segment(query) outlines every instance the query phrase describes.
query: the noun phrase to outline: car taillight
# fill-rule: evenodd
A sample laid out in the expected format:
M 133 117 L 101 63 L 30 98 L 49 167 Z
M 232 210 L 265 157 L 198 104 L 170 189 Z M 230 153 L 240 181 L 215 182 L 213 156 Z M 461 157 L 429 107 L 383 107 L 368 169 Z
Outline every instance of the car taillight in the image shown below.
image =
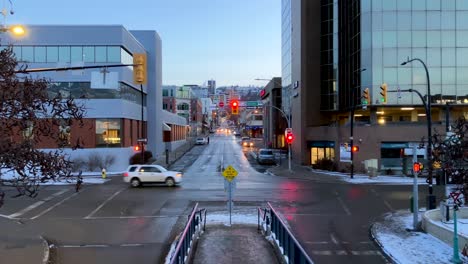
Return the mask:
M 123 173 L 124 178 L 125 177 L 128 177 L 129 176 L 128 172 L 127 172 Z

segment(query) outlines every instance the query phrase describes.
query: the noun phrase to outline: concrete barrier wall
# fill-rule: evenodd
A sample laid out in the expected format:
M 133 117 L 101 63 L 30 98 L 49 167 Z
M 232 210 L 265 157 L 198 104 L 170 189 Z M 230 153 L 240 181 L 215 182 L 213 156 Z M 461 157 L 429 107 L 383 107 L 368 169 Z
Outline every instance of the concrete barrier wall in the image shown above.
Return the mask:
M 422 226 L 423 230 L 432 235 L 443 241 L 450 246 L 453 246 L 453 230 L 447 227 L 440 225 L 436 223 L 442 223 L 442 216 L 439 208 L 425 212 L 423 215 L 422 222 Z M 458 233 L 458 245 L 459 251 L 462 251 L 466 244 L 468 246 L 468 236 Z M 457 213 L 457 219 L 464 218 L 464 219 L 468 218 L 468 208 L 461 208 Z M 453 211 L 452 207 L 450 211 L 450 216 L 453 221 Z

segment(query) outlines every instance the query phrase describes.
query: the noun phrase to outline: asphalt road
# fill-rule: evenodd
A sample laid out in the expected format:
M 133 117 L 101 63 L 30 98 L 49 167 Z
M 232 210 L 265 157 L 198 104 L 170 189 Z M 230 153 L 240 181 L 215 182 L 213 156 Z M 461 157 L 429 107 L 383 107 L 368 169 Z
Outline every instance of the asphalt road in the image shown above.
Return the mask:
M 232 135 L 211 135 L 209 145 L 196 146 L 175 164 L 170 169 L 184 171 L 184 182 L 180 187 L 148 186 L 141 188 L 130 188 L 119 176 L 102 185 L 85 185 L 80 193 L 75 193 L 72 186 L 50 186 L 43 188 L 36 200 L 25 197 L 6 200 L 5 206 L 0 209 L 0 214 L 17 218 L 29 228 L 40 230 L 49 241 L 54 244 L 53 257 L 57 263 L 131 263 L 138 259 L 138 263 L 161 263 L 176 235 L 181 231 L 189 213 L 195 202 L 210 208 L 225 209 L 227 196 L 224 190 L 224 179 L 221 175 L 221 169 L 231 165 L 239 172 L 234 199 L 236 208 L 244 207 L 252 210 L 269 202 L 282 214 L 293 232 L 315 263 L 387 263 L 379 248 L 369 238 L 369 228 L 373 221 L 387 212 L 408 207 L 411 186 L 387 185 L 354 185 L 310 179 L 300 180 L 274 176 L 263 173 L 268 166 L 257 165 Z M 421 188 L 420 196 L 424 197 L 425 188 Z

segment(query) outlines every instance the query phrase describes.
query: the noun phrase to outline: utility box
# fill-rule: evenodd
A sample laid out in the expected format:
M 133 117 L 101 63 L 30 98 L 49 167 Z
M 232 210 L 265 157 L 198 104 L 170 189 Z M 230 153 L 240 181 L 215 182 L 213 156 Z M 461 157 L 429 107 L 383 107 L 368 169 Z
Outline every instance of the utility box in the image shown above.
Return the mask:
M 370 178 L 371 177 L 375 177 L 377 176 L 378 166 L 378 160 L 376 159 L 370 159 L 368 160 L 364 160 L 364 167 L 366 171 Z

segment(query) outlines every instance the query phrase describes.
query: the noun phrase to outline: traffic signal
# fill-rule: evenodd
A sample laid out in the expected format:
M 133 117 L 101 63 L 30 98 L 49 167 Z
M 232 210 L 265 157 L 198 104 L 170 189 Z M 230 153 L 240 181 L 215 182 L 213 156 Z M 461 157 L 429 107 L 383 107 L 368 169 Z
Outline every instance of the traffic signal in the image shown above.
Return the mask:
M 381 98 L 381 102 L 382 104 L 386 104 L 387 102 L 387 84 L 385 83 L 383 83 L 381 87 L 380 85 L 380 95 L 382 96 Z
M 236 100 L 232 100 L 231 102 L 232 114 L 237 115 L 239 114 L 239 102 Z
M 355 152 L 359 152 L 359 146 L 353 145 L 352 148 L 352 152 L 357 153 Z
M 141 147 L 139 144 L 134 146 L 134 151 L 137 152 L 141 151 Z
M 413 171 L 414 173 L 418 173 L 420 172 L 422 168 L 422 164 L 418 162 L 414 162 L 413 165 Z
M 133 54 L 133 65 L 134 63 L 133 69 L 133 73 L 134 83 L 139 84 L 146 84 L 147 82 L 147 63 L 146 54 L 142 53 L 135 53 L 137 54 Z
M 292 144 L 294 140 L 294 136 L 292 132 L 288 132 L 286 135 L 286 141 L 288 144 Z
M 369 88 L 365 88 L 365 90 L 363 92 L 363 97 L 362 95 L 363 99 L 362 104 L 366 105 L 370 105 L 371 103 L 370 97 Z

